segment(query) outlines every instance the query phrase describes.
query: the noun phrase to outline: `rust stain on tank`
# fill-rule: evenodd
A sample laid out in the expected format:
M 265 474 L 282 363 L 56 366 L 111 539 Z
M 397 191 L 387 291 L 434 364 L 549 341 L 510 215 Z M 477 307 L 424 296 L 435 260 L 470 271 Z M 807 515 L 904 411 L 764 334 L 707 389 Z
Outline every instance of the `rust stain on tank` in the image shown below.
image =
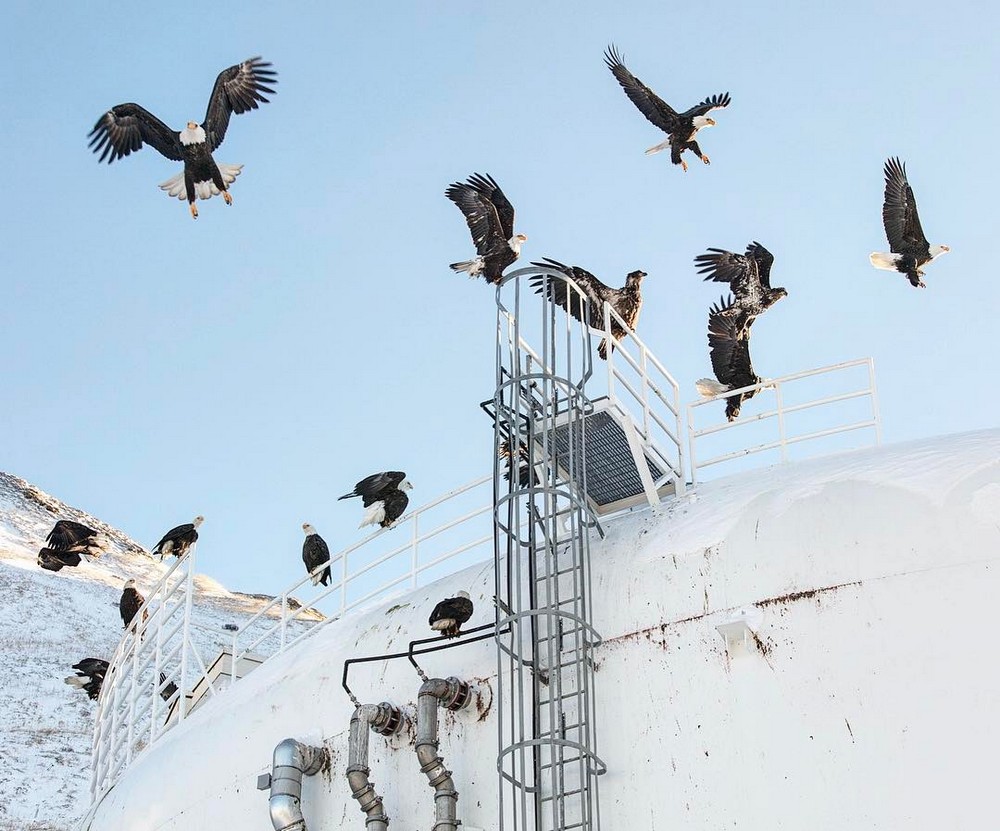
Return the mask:
M 861 585 L 861 581 L 854 581 L 815 589 L 794 592 L 758 601 L 753 604 L 759 607 L 764 607 L 787 604 L 804 599 L 810 599 L 822 594 L 848 587 Z

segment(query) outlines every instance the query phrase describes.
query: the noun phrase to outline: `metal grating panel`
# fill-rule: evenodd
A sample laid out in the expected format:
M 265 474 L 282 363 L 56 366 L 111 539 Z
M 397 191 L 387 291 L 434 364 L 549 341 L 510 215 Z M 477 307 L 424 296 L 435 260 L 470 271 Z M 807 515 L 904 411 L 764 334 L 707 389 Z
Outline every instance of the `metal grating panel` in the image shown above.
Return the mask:
M 600 506 L 625 500 L 643 493 L 643 484 L 638 472 L 624 431 L 619 423 L 605 410 L 586 417 L 585 423 L 584 446 L 587 495 L 594 503 Z M 569 425 L 564 425 L 556 428 L 554 435 L 557 462 L 561 468 L 566 469 L 569 450 Z M 659 480 L 666 472 L 646 456 L 645 461 L 650 474 L 654 481 Z

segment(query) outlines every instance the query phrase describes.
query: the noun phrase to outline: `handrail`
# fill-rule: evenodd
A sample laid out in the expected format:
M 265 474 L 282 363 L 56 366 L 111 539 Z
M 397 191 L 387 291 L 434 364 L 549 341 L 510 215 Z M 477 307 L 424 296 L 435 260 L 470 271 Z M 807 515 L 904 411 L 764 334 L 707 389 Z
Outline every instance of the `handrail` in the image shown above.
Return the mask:
M 404 583 L 415 588 L 420 575 L 429 569 L 491 541 L 492 534 L 477 533 L 425 562 L 421 562 L 420 553 L 427 548 L 428 543 L 443 534 L 473 522 L 491 512 L 491 506 L 484 498 L 484 504 L 457 517 L 450 518 L 427 530 L 421 531 L 420 519 L 436 508 L 492 482 L 492 475 L 487 475 L 454 489 L 404 515 L 393 529 L 380 528 L 332 555 L 329 561 L 313 570 L 314 575 L 326 568 L 339 564 L 339 577 L 293 611 L 289 611 L 289 602 L 293 593 L 310 583 L 311 575 L 307 574 L 294 582 L 255 614 L 239 626 L 233 637 L 233 661 L 241 660 L 269 639 L 277 637 L 279 644 L 272 654 L 278 654 L 303 638 L 361 605 Z M 367 546 L 387 533 L 400 534 L 400 526 L 410 525 L 409 532 L 401 534 L 404 541 L 352 571 L 347 558 L 354 552 Z M 339 594 L 336 609 L 321 620 L 311 623 L 306 630 L 289 639 L 287 629 L 290 622 L 308 623 L 298 619 L 305 609 L 315 609 L 316 604 L 328 597 Z M 396 561 L 402 566 L 405 559 L 406 567 L 369 589 L 361 598 L 348 602 L 348 588 L 364 579 L 377 568 Z M 257 625 L 262 618 L 280 606 L 281 610 L 271 625 L 262 628 Z
M 825 437 L 869 428 L 873 429 L 875 446 L 881 442 L 881 429 L 873 359 L 869 357 L 842 362 L 819 368 L 792 373 L 788 375 L 702 398 L 687 405 L 688 439 L 692 481 L 696 482 L 699 471 L 711 466 L 769 450 L 780 450 L 782 461 L 786 461 L 789 446 Z M 868 419 L 839 425 L 798 435 L 789 435 L 785 417 L 789 414 L 822 407 L 832 404 L 866 397 L 870 399 L 872 416 Z M 803 379 L 850 369 L 862 366 L 867 367 L 867 386 L 791 405 L 785 405 L 783 390 L 790 384 Z M 698 439 L 747 425 L 772 420 L 776 420 L 778 437 L 774 440 L 720 454 L 702 461 L 698 460 L 696 444 Z M 695 428 L 695 410 L 700 407 L 752 391 L 759 393 L 770 390 L 775 393 L 775 407 L 749 416 L 741 416 L 738 420 Z

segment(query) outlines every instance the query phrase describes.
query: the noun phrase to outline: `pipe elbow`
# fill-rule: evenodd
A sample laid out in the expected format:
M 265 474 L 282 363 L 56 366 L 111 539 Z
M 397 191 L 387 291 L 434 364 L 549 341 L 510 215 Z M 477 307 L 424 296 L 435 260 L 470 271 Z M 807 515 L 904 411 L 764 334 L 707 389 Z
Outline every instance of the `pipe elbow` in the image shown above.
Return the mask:
M 269 801 L 269 809 L 272 822 L 275 831 L 306 831 L 305 821 L 301 809 L 300 800 L 290 794 L 278 794 L 272 796 Z

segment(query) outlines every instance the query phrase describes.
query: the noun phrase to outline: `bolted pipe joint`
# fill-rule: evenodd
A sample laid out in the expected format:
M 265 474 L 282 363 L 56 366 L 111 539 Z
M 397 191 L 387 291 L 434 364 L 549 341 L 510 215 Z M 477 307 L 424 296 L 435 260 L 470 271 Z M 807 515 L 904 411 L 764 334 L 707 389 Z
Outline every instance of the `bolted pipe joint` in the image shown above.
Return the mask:
M 308 831 L 301 807 L 301 788 L 303 775 L 313 775 L 330 762 L 327 749 L 303 744 L 291 738 L 286 738 L 274 748 L 270 786 L 269 809 L 274 831 Z
M 402 713 L 387 701 L 377 705 L 360 705 L 355 711 L 350 722 L 347 777 L 353 797 L 358 800 L 360 808 L 366 815 L 366 830 L 371 831 L 387 831 L 389 819 L 383 808 L 383 802 L 369 778 L 370 770 L 368 766 L 368 730 L 387 736 L 394 734 L 402 724 Z
M 438 754 L 438 706 L 454 711 L 462 709 L 471 701 L 471 691 L 468 683 L 457 678 L 451 677 L 447 679 L 433 678 L 423 683 L 418 694 L 417 705 L 417 721 L 415 749 L 422 773 L 427 776 L 429 784 L 435 791 L 435 818 L 434 831 L 458 831 L 457 805 L 458 793 L 455 789 L 451 772 L 445 767 L 443 758 Z

